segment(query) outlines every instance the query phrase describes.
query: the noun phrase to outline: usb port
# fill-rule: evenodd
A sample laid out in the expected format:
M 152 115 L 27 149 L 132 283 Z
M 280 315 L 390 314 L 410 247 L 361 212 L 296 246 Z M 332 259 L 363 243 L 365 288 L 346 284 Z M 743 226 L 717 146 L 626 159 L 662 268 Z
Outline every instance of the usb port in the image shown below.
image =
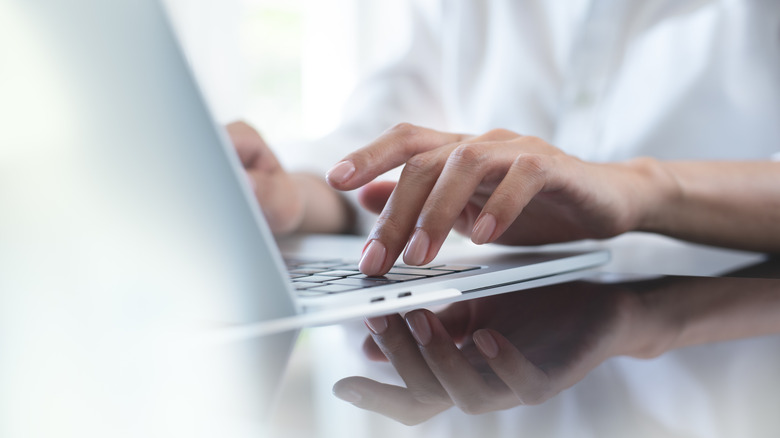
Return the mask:
M 372 298 L 370 302 L 372 303 L 384 301 L 386 299 L 383 297 L 374 297 L 376 298 Z
M 403 292 L 398 294 L 398 298 L 408 297 L 412 295 L 412 293 L 407 291 L 408 292 Z

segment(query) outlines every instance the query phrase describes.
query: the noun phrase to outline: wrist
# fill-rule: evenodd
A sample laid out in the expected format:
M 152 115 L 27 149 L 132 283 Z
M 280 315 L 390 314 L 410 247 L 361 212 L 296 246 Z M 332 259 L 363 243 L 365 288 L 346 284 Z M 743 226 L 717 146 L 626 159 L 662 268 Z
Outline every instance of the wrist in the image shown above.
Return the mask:
M 271 214 L 266 213 L 266 217 L 275 236 L 286 236 L 301 233 L 305 219 L 306 209 L 306 199 L 307 195 L 305 186 L 301 182 L 294 174 L 288 174 L 284 183 L 283 189 L 279 189 L 276 195 L 276 202 L 267 206 L 261 204 L 261 208 L 270 210 Z
M 649 157 L 642 157 L 630 161 L 626 163 L 635 173 L 641 181 L 641 195 L 633 197 L 638 201 L 635 230 L 659 233 L 663 233 L 668 228 L 667 223 L 669 221 L 670 213 L 674 211 L 682 198 L 682 188 L 676 176 L 663 162 Z
M 677 313 L 670 310 L 663 299 L 664 295 L 629 289 L 624 292 L 622 302 L 622 326 L 621 335 L 618 344 L 620 346 L 616 354 L 640 358 L 654 358 L 671 349 L 682 330 L 683 322 Z
M 293 232 L 300 233 L 340 233 L 344 234 L 354 232 L 355 224 L 355 211 L 348 201 L 339 193 L 334 190 L 319 176 L 308 173 L 294 173 L 292 177 L 301 194 L 302 203 L 300 221 Z

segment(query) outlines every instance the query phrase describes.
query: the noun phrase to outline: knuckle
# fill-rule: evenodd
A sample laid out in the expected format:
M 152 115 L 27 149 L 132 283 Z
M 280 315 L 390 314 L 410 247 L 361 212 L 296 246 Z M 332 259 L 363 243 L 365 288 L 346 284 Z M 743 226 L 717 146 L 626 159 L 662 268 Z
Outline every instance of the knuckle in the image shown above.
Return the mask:
M 539 137 L 531 135 L 526 135 L 528 136 L 523 136 L 521 140 L 525 143 L 529 143 L 533 145 L 541 145 L 541 144 L 545 145 L 548 143 Z
M 524 136 L 518 139 L 518 144 L 525 150 L 540 153 L 551 156 L 566 155 L 563 151 L 551 145 L 543 139 L 535 136 Z
M 531 135 L 526 135 L 521 138 L 517 140 L 521 143 L 525 145 L 533 150 L 549 150 L 551 147 L 549 143 L 548 143 L 542 138 Z
M 477 143 L 478 144 L 463 144 L 454 149 L 447 160 L 451 165 L 468 169 L 481 168 L 486 159 L 485 146 Z
M 405 342 L 403 342 L 399 339 L 392 336 L 382 336 L 381 340 L 378 341 L 379 346 L 381 351 L 389 358 L 402 357 L 405 350 Z
M 438 354 L 434 351 L 429 351 L 428 355 L 432 357 L 436 360 L 436 368 L 439 374 L 446 375 L 458 375 L 461 370 L 461 366 L 459 361 L 457 357 L 453 357 L 453 355 L 447 354 Z
M 378 238 L 382 238 L 383 236 L 392 238 L 389 240 L 397 240 L 396 236 L 402 236 L 408 227 L 398 216 L 391 211 L 385 210 L 377 221 L 375 228 L 376 232 L 372 233 L 372 237 Z
M 418 131 L 419 129 L 417 126 L 407 122 L 398 123 L 391 127 L 389 131 L 401 135 L 412 135 Z
M 488 138 L 503 139 L 517 137 L 520 135 L 512 131 L 505 129 L 501 128 L 497 128 L 489 131 L 485 134 L 485 137 Z
M 422 129 L 415 125 L 406 122 L 394 125 L 389 131 L 389 133 L 396 143 L 396 147 L 406 150 L 412 149 L 421 133 Z
M 477 161 L 483 158 L 483 152 L 484 147 L 478 143 L 465 143 L 467 144 L 462 144 L 455 148 L 451 154 L 451 158 L 457 160 L 469 162 Z
M 358 167 L 362 167 L 370 164 L 368 163 L 376 163 L 381 161 L 383 156 L 383 151 L 377 148 L 373 148 L 369 147 L 361 150 L 357 153 L 347 156 L 346 159 L 352 160 Z
M 521 154 L 514 159 L 512 166 L 513 170 L 521 171 L 522 172 L 533 177 L 543 177 L 546 172 L 547 166 L 547 161 L 544 156 L 536 154 Z
M 506 213 L 514 210 L 514 207 L 517 203 L 517 191 L 497 190 L 490 196 L 491 202 L 491 210 L 494 209 L 499 210 L 492 213 L 502 216 L 502 212 Z
M 435 157 L 426 153 L 415 155 L 408 159 L 405 165 L 404 172 L 415 174 L 421 174 L 426 175 L 433 171 L 437 168 L 437 163 Z

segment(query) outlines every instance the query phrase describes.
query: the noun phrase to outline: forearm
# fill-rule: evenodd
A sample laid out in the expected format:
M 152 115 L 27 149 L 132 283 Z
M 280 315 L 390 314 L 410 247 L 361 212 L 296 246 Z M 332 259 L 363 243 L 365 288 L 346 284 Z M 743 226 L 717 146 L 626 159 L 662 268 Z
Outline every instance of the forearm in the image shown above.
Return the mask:
M 637 299 L 626 325 L 620 353 L 638 357 L 655 357 L 667 351 L 688 346 L 780 333 L 780 281 L 772 279 L 717 278 L 676 278 L 649 283 L 650 287 L 641 287 L 632 292 Z
M 655 232 L 690 241 L 732 248 L 768 252 L 780 252 L 780 163 L 768 162 L 655 162 L 657 166 L 656 178 L 663 178 L 668 181 L 655 185 L 665 189 L 661 202 L 648 206 L 638 226 L 639 230 Z
M 303 215 L 300 225 L 296 231 L 302 233 L 353 233 L 355 226 L 355 213 L 354 209 L 343 196 L 334 190 L 320 177 L 306 173 L 296 173 L 292 176 L 302 194 L 304 205 Z

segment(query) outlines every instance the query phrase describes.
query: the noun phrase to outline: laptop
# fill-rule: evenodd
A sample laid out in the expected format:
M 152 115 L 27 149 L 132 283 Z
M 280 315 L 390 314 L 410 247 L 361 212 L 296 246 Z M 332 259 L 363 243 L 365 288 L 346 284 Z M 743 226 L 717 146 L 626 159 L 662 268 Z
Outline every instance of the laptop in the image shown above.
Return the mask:
M 99 304 L 108 297 L 164 326 L 207 327 L 220 341 L 283 333 L 302 327 L 479 297 L 568 280 L 609 260 L 606 250 L 543 252 L 520 249 L 491 250 L 467 245 L 456 257 L 448 258 L 448 247 L 429 267 L 398 266 L 383 278 L 363 278 L 354 265 L 363 239 L 321 236 L 284 242 L 284 256 L 266 224 L 237 157 L 222 128 L 216 125 L 187 65 L 163 8 L 157 0 L 108 1 L 98 0 L 14 0 L 2 2 L 0 30 L 0 198 L 0 286 L 7 296 L 65 296 Z
M 341 246 L 331 243 L 326 260 L 317 260 L 303 245 L 289 245 L 283 257 L 246 182 L 241 166 L 222 128 L 215 124 L 175 39 L 164 10 L 157 1 L 105 2 L 94 0 L 10 2 L 15 25 L 6 41 L 14 41 L 11 62 L 3 67 L 3 106 L 4 133 L 0 133 L 10 156 L 4 161 L 16 164 L 10 175 L 25 205 L 3 197 L 4 209 L 13 208 L 19 218 L 41 204 L 29 200 L 51 200 L 47 211 L 46 232 L 55 231 L 51 246 L 70 247 L 76 234 L 92 251 L 74 251 L 85 265 L 97 268 L 109 262 L 133 267 L 137 276 L 198 278 L 203 299 L 210 301 L 217 292 L 223 303 L 202 315 L 202 319 L 236 325 L 257 323 L 307 314 L 293 324 L 327 323 L 345 318 L 463 299 L 520 287 L 603 264 L 609 257 L 606 251 L 561 252 L 503 251 L 499 256 L 446 258 L 446 251 L 427 267 L 399 265 L 382 278 L 366 278 L 357 269 L 358 245 L 343 253 L 333 252 Z M 50 177 L 57 185 L 41 188 L 41 175 Z M 167 275 L 159 270 L 163 265 L 174 271 Z

